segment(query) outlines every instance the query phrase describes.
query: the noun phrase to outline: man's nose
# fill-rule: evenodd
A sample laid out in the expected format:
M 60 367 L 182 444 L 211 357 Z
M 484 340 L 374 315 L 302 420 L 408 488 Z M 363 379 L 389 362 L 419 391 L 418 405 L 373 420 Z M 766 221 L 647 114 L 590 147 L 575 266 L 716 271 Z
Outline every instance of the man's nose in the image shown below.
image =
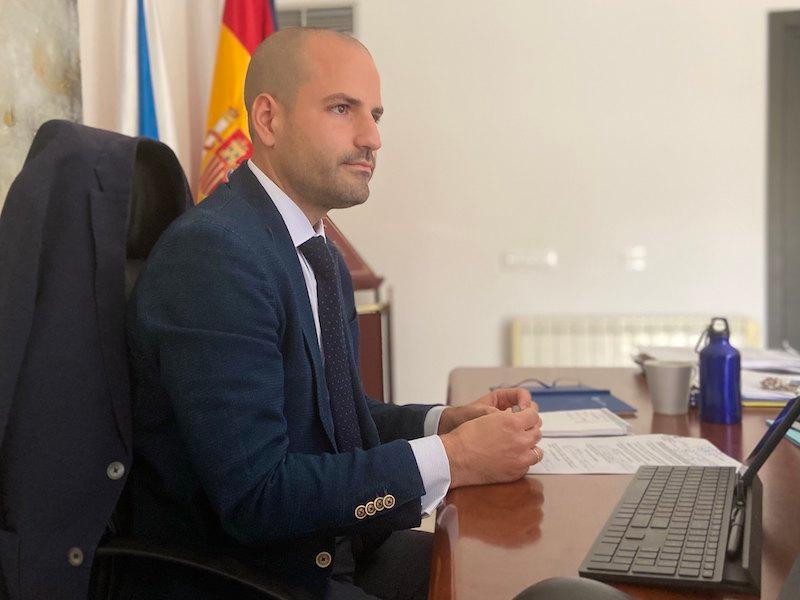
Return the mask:
M 378 129 L 377 124 L 371 114 L 363 115 L 359 120 L 358 127 L 354 142 L 357 147 L 362 148 L 367 148 L 373 151 L 378 150 L 381 146 L 380 134 Z

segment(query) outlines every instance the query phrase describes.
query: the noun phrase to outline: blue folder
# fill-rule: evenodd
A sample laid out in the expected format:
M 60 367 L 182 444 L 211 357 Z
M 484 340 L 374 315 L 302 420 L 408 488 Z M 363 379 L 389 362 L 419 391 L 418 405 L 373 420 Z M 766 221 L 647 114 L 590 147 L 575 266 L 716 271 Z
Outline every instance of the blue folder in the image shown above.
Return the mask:
M 637 413 L 637 409 L 612 395 L 609 390 L 596 389 L 584 386 L 554 386 L 550 387 L 532 386 L 524 386 L 531 394 L 533 399 L 539 407 L 540 412 L 605 408 L 619 415 L 633 416 Z
M 800 431 L 799 431 L 793 427 L 786 432 L 785 437 L 791 441 L 794 445 L 800 446 Z M 774 421 L 773 419 L 769 419 L 765 422 L 771 427 Z

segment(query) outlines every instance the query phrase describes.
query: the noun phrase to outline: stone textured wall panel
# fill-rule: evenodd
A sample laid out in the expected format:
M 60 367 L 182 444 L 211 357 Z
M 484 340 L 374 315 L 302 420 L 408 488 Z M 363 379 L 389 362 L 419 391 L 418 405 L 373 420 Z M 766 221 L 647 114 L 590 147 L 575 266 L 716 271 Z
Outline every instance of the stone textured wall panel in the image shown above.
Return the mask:
M 36 130 L 45 121 L 56 118 L 80 121 L 82 112 L 81 99 L 78 14 L 76 0 L 0 0 L 0 53 L 3 65 L 0 69 L 0 209 L 5 200 L 9 186 L 20 169 Z

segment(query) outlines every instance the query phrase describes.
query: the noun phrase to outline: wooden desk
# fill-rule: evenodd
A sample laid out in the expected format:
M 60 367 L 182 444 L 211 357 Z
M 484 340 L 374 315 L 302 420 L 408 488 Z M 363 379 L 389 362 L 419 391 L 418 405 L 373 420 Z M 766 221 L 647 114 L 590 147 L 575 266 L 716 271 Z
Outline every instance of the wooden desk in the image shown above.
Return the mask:
M 577 576 L 578 567 L 631 479 L 631 475 L 533 475 L 511 484 L 471 487 L 451 491 L 438 511 L 434 541 L 430 594 L 432 600 L 510 599 L 531 584 L 553 576 Z M 450 374 L 448 402 L 456 406 L 468 402 L 487 392 L 490 385 L 517 382 L 531 376 L 549 382 L 557 378 L 575 379 L 586 385 L 610 389 L 615 395 L 639 408 L 638 417 L 631 419 L 634 433 L 663 433 L 705 437 L 726 453 L 740 460 L 747 455 L 766 430 L 764 419 L 776 413 L 775 409 L 745 409 L 741 426 L 708 425 L 701 423 L 696 410 L 680 417 L 653 416 L 644 379 L 636 369 L 461 368 Z M 763 486 L 762 599 L 775 600 L 800 548 L 800 449 L 783 440 L 759 473 Z M 728 592 L 712 593 L 618 584 L 619 588 L 636 598 L 659 599 L 684 598 L 707 598 L 720 599 L 753 598 Z

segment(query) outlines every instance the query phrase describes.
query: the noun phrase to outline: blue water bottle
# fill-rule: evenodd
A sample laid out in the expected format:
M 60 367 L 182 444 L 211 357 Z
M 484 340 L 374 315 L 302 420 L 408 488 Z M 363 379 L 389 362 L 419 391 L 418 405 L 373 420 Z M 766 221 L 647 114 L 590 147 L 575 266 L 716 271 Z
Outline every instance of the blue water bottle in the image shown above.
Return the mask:
M 730 332 L 727 319 L 715 317 L 699 339 L 696 348 L 699 352 L 700 404 L 700 419 L 705 422 L 728 424 L 735 424 L 741 422 L 741 361 L 739 351 L 729 343 Z M 700 349 L 705 339 L 708 343 Z

